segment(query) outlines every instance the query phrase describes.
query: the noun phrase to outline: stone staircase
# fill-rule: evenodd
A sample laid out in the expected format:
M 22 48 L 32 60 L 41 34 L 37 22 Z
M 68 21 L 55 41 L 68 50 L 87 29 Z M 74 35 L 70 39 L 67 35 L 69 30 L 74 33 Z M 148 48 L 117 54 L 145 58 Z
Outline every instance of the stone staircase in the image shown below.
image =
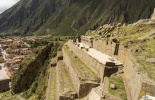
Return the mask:
M 101 85 L 97 87 L 92 89 L 88 96 L 87 95 L 87 100 L 102 100 L 103 98 L 102 86 Z

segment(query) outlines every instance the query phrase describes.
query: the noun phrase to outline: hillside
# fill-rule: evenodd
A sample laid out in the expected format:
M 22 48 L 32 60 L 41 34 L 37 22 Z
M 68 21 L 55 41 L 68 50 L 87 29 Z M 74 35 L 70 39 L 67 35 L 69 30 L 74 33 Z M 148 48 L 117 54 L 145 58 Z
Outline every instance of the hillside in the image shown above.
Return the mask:
M 83 34 L 89 29 L 96 29 L 97 27 L 102 25 L 106 23 L 120 22 L 125 23 L 131 23 L 144 18 L 149 18 L 151 15 L 155 6 L 155 1 L 153 0 L 129 0 L 131 1 L 123 0 L 20 0 L 17 4 L 0 15 L 0 30 L 1 34 L 13 34 L 11 33 L 18 34 L 33 34 L 31 33 L 38 34 L 46 34 L 50 33 L 54 35 L 76 35 L 77 33 L 82 34 Z
M 7 100 L 17 99 L 21 100 L 21 98 L 28 100 L 44 100 L 42 99 L 51 100 L 139 100 L 147 94 L 149 98 L 151 97 L 155 98 L 155 67 L 154 69 L 155 61 L 155 32 L 154 28 L 155 24 L 155 19 L 143 19 L 131 24 L 125 25 L 127 24 L 106 24 L 96 29 L 97 30 L 87 31 L 85 36 L 73 37 L 62 37 L 69 40 L 65 41 L 55 41 L 50 45 L 45 46 L 34 49 L 32 53 L 24 59 L 19 70 L 15 74 L 14 78 L 12 80 L 11 90 L 12 96 L 9 91 L 0 95 L 0 98 Z

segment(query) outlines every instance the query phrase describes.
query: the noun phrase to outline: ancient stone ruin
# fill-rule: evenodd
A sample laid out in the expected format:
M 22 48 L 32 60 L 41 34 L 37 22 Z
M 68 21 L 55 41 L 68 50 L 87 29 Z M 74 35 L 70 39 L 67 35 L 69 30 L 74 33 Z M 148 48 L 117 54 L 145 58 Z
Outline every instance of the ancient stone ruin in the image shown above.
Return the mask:
M 84 36 L 82 36 L 79 43 L 78 38 L 76 41 L 70 40 L 63 46 L 62 51 L 63 52 L 58 52 L 57 57 L 56 59 L 52 61 L 51 66 L 54 68 L 56 64 L 57 80 L 57 96 L 56 96 L 58 100 L 75 100 L 75 98 L 86 98 L 86 97 L 90 100 L 119 100 L 118 98 L 112 97 L 110 95 L 107 91 L 109 87 L 113 88 L 117 88 L 114 83 L 110 85 L 108 82 L 110 77 L 124 74 L 124 84 L 126 85 L 127 97 L 129 99 L 136 100 L 141 99 L 145 92 L 145 94 L 149 94 L 153 96 L 155 96 L 155 89 L 154 82 L 150 80 L 146 80 L 143 75 L 140 74 L 136 71 L 135 66 L 140 66 L 136 61 L 135 57 L 131 55 L 131 50 L 117 41 L 114 41 L 96 40 L 90 37 Z M 109 55 L 110 56 L 105 56 L 105 61 L 99 59 L 95 54 L 97 55 L 97 53 L 104 53 Z M 98 50 L 94 54 L 90 53 L 94 50 Z

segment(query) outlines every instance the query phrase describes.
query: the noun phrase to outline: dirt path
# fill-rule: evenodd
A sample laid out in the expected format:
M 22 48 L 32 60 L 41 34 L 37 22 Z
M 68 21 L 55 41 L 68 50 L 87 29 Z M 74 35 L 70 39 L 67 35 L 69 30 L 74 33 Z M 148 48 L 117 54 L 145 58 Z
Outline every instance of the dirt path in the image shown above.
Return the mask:
M 20 100 L 26 100 L 24 98 L 19 95 L 17 95 L 16 98 L 18 98 Z
M 138 39 L 142 40 L 140 39 L 144 39 L 154 34 L 155 34 L 155 30 L 152 30 L 152 31 L 138 38 Z

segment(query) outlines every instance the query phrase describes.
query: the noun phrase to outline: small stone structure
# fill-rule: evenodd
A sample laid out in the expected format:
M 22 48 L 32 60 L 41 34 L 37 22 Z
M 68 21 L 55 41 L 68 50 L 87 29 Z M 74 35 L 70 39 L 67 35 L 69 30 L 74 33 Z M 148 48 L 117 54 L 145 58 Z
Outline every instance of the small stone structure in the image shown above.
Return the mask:
M 152 63 L 155 63 L 155 58 L 149 58 L 145 61 Z
M 116 89 L 116 88 L 115 84 L 110 84 L 110 88 L 114 90 Z
M 80 39 L 82 43 L 86 44 L 87 45 L 92 48 L 93 46 L 93 38 L 91 37 L 85 36 L 81 36 L 81 39 Z

